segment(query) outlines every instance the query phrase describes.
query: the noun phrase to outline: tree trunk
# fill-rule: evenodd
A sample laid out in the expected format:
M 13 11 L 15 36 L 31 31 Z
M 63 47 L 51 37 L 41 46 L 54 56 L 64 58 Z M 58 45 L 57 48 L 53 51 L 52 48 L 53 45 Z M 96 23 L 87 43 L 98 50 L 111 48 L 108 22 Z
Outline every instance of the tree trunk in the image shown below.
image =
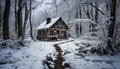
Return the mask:
M 11 0 L 6 0 L 5 3 L 5 7 L 3 19 L 3 38 L 4 40 L 9 39 L 9 18 L 10 8 L 10 4 Z
M 77 19 L 79 14 L 78 10 L 79 10 L 77 6 L 76 8 L 75 11 L 76 9 L 75 18 Z
M 0 1 L 0 27 L 2 26 L 2 6 L 1 6 L 1 1 Z M 1 29 L 1 28 L 0 29 Z
M 18 18 L 17 21 L 18 19 L 18 25 L 17 23 L 18 27 L 18 38 L 19 38 L 23 37 L 22 24 L 22 4 L 23 6 L 22 1 L 24 0 L 19 0 L 18 6 L 18 10 L 17 14 Z
M 83 10 L 86 16 L 90 19 L 91 19 L 89 12 L 89 11 L 88 7 L 89 9 L 88 5 L 87 7 L 83 6 Z M 85 9 L 86 8 L 88 9 Z
M 99 10 L 95 9 L 95 22 L 98 23 L 98 11 Z M 96 9 L 97 8 L 99 8 L 99 6 L 97 2 L 95 2 Z
M 28 20 L 29 12 L 28 7 L 27 9 L 27 4 L 26 2 L 25 9 L 25 15 L 23 28 L 23 40 L 25 36 L 26 25 Z
M 82 24 L 81 22 L 79 28 L 80 26 L 79 30 L 80 28 L 80 36 L 82 33 Z
M 1 0 L 0 3 L 0 28 L 2 25 L 2 11 Z
M 17 18 L 17 0 L 15 0 L 14 8 L 15 20 L 15 33 L 17 36 L 17 26 L 18 28 L 17 23 L 18 25 Z
M 116 13 L 115 15 L 116 11 L 116 0 L 112 0 L 111 2 L 110 11 L 110 15 L 111 19 L 110 17 L 110 23 L 108 33 L 108 46 L 113 53 L 114 51 L 114 46 L 113 48 L 114 43 L 113 39 L 114 39 L 115 28 L 116 20 Z
M 82 14 L 81 5 L 79 5 L 79 18 L 82 18 Z
M 32 11 L 31 6 L 32 8 L 32 0 L 30 0 L 30 13 L 29 17 L 30 27 L 30 35 L 32 39 L 34 39 L 33 36 L 33 31 L 31 19 Z
M 79 33 L 79 28 L 78 24 L 75 24 L 76 33 L 77 37 L 79 36 L 78 31 Z
M 2 2 L 1 0 L 0 2 L 0 40 L 2 37 L 2 19 L 3 21 L 2 16 L 2 4 L 1 6 Z

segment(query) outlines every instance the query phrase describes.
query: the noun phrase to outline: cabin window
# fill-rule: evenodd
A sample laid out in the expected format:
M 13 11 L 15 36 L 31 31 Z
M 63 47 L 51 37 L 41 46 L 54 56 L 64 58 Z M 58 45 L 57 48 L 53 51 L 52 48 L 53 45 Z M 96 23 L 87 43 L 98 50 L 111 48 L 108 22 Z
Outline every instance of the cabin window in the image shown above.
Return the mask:
M 51 30 L 50 35 L 54 35 L 54 32 L 52 31 Z
M 56 31 L 51 30 L 50 33 L 50 35 L 55 35 Z
M 59 31 L 57 29 L 57 34 L 59 34 Z
M 89 24 L 89 28 L 92 28 L 91 24 Z
M 58 22 L 57 27 L 59 29 L 65 28 L 64 27 L 64 25 L 60 22 Z

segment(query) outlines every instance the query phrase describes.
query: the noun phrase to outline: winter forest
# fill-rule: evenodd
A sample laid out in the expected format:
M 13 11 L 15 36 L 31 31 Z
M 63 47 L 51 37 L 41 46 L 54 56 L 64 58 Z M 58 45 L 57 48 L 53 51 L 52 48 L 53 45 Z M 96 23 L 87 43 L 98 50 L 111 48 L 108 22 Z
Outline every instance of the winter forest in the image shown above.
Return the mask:
M 0 0 L 0 69 L 120 69 L 120 0 Z

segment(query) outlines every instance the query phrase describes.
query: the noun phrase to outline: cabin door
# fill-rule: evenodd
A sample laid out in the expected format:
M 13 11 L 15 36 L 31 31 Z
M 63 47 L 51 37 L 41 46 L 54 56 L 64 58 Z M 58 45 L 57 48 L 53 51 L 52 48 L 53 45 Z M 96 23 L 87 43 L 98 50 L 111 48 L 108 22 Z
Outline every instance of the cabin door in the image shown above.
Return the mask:
M 57 31 L 58 37 L 58 39 L 66 39 L 66 31 L 57 30 L 59 31 Z

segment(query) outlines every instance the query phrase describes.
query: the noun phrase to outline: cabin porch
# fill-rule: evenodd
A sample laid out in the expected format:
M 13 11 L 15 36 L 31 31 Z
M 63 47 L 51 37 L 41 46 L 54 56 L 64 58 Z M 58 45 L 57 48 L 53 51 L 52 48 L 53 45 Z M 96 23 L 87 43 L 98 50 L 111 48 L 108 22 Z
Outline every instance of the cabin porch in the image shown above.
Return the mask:
M 64 29 L 48 29 L 44 30 L 38 30 L 37 33 L 37 38 L 38 40 L 47 41 L 55 40 L 56 41 L 62 39 L 67 39 L 67 31 Z
M 67 39 L 67 31 L 64 29 L 50 29 L 47 36 L 47 40 L 49 41 L 50 40 L 54 40 Z

